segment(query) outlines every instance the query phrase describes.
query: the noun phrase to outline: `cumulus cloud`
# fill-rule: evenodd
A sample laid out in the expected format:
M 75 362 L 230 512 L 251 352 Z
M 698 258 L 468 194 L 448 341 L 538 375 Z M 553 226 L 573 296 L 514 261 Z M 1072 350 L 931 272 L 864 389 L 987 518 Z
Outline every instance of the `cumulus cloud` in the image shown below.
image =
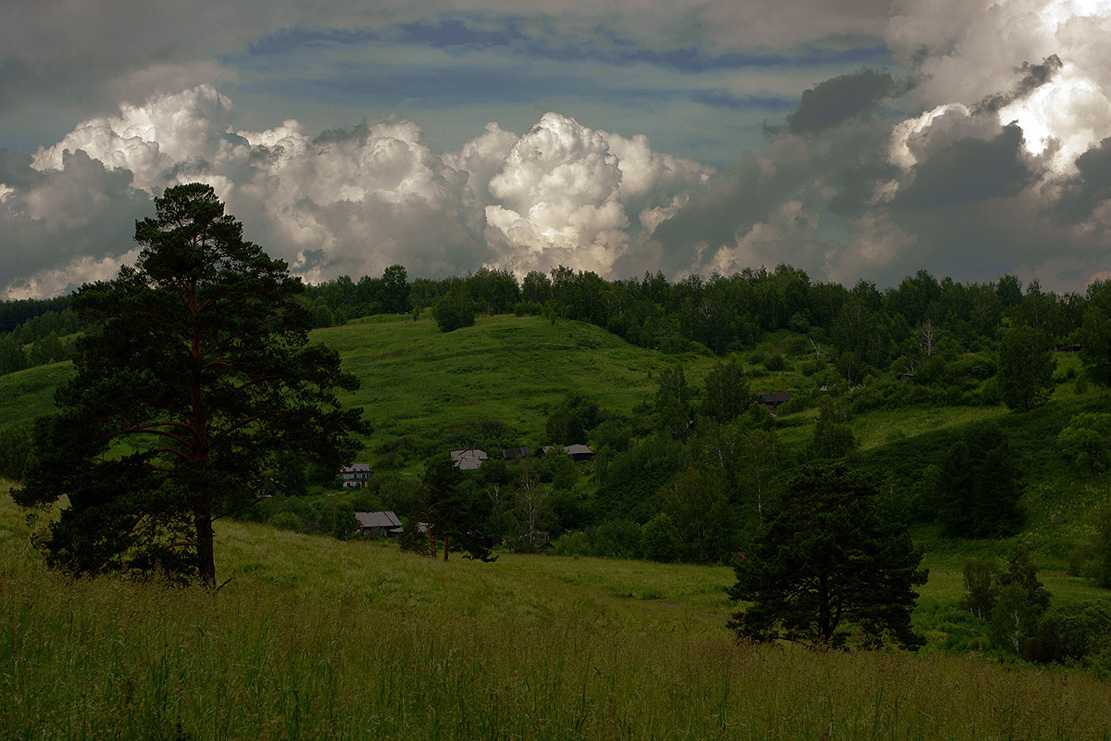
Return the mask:
M 789 262 L 819 279 L 893 281 L 922 267 L 962 279 L 993 279 L 1005 271 L 1040 279 L 1046 288 L 1078 289 L 1107 269 L 1111 216 L 1111 74 L 1104 49 L 1111 22 L 1108 0 L 944 0 L 928 3 L 896 0 L 884 35 L 903 72 L 865 68 L 810 85 L 784 120 L 767 125 L 764 146 L 718 169 L 656 151 L 645 136 L 609 132 L 556 112 L 546 114 L 521 136 L 493 121 L 454 151 L 436 153 L 417 124 L 400 117 L 314 135 L 296 119 L 255 131 L 237 127 L 231 100 L 208 83 L 132 101 L 112 113 L 88 118 L 31 157 L 0 152 L 0 213 L 7 251 L 0 259 L 0 292 L 48 292 L 96 274 L 129 252 L 131 215 L 149 211 L 149 195 L 176 183 L 199 180 L 211 183 L 256 240 L 309 280 L 374 273 L 400 262 L 416 275 L 458 274 L 486 266 L 522 272 L 564 264 L 618 278 L 660 268 L 671 277 Z M 693 38 L 705 49 L 726 49 L 726 31 L 759 20 L 737 3 L 705 3 L 684 14 L 672 8 L 648 12 L 621 37 L 654 49 L 681 49 Z M 629 5 L 589 3 L 545 28 L 523 23 L 521 35 L 536 38 L 563 24 L 592 35 L 629 15 Z M 130 69 L 128 74 L 157 88 L 186 62 Z M 14 81 L 34 72 L 29 51 L 0 63 L 0 78 Z M 860 0 L 850 8 L 871 23 L 883 4 Z M 391 23 L 429 11 L 418 4 L 389 11 Z M 822 16 L 819 6 L 793 0 L 772 10 L 805 7 Z M 657 33 L 650 29 L 661 13 L 673 21 Z M 809 30 L 835 28 L 828 13 Z M 288 5 L 287 20 L 301 12 Z
M 816 133 L 873 111 L 883 99 L 891 95 L 895 84 L 893 78 L 889 72 L 865 69 L 852 74 L 835 77 L 803 92 L 799 106 L 786 118 L 786 129 L 793 134 Z
M 417 276 L 459 274 L 485 266 L 522 272 L 565 264 L 608 274 L 635 235 L 648 232 L 682 203 L 686 193 L 708 178 L 711 168 L 653 151 L 644 136 L 624 137 L 588 128 L 568 117 L 548 113 L 522 138 L 493 124 L 457 151 L 441 155 L 432 151 L 415 122 L 397 119 L 328 131 L 314 137 L 296 120 L 265 131 L 235 130 L 231 101 L 208 85 L 122 107 L 119 114 L 85 120 L 54 146 L 41 148 L 33 157 L 0 157 L 0 207 L 10 235 L 8 253 L 0 264 L 0 285 L 9 297 L 50 293 L 96 278 L 128 256 L 131 215 L 165 187 L 192 181 L 209 182 L 246 227 L 247 236 L 289 262 L 293 271 L 312 281 L 380 273 L 388 264 L 401 263 Z M 78 233 L 85 227 L 83 236 L 35 249 L 25 246 L 44 235 Z
M 698 272 L 785 261 L 808 270 L 815 277 L 852 281 L 863 276 L 887 284 L 922 267 L 965 279 L 990 280 L 1007 271 L 1041 279 L 1043 286 L 1076 290 L 1107 267 L 1106 239 L 1111 230 L 1111 67 L 1100 47 L 1111 27 L 1111 4 L 1102 0 L 1032 0 L 920 3 L 898 2 L 887 29 L 888 45 L 911 72 L 905 82 L 877 69 L 831 78 L 807 90 L 782 126 L 768 126 L 769 140 L 763 152 L 719 173 L 705 190 L 653 231 L 650 248 L 677 269 L 684 258 Z

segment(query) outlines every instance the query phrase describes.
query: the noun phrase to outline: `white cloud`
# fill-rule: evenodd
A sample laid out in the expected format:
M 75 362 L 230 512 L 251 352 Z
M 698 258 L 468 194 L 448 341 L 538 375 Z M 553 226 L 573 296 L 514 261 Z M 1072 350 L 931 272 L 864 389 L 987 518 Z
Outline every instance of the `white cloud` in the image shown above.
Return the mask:
M 550 112 L 509 150 L 500 172 L 490 180 L 488 190 L 497 202 L 486 207 L 487 241 L 501 251 L 495 265 L 521 273 L 534 269 L 546 270 L 563 263 L 609 276 L 616 262 L 630 250 L 630 235 L 660 222 L 658 209 L 673 208 L 680 193 L 703 184 L 712 170 L 692 162 L 652 152 L 646 137 L 626 138 L 585 127 L 573 119 Z
M 378 273 L 392 263 L 405 264 L 414 275 L 460 274 L 484 265 L 522 271 L 564 264 L 608 274 L 616 258 L 628 249 L 631 234 L 653 226 L 683 203 L 687 190 L 705 181 L 710 168 L 652 151 L 645 137 L 627 138 L 589 129 L 570 118 L 550 113 L 521 138 L 493 124 L 457 152 L 434 154 L 415 122 L 394 119 L 313 137 L 294 119 L 264 131 L 236 131 L 233 125 L 231 101 L 207 85 L 178 93 L 123 107 L 118 115 L 85 120 L 55 145 L 39 149 L 31 166 L 44 178 L 38 187 L 21 190 L 9 185 L 0 195 L 2 204 L 19 203 L 19 213 L 9 208 L 10 217 L 46 230 L 81 229 L 94 205 L 99 219 L 112 199 L 88 181 L 91 176 L 113 185 L 115 196 L 144 199 L 176 183 L 199 181 L 211 184 L 233 214 L 245 223 L 247 234 L 310 281 Z M 83 241 L 83 251 L 101 250 L 95 260 L 66 249 L 42 259 L 30 278 L 15 282 L 26 270 L 0 265 L 0 277 L 7 275 L 8 292 L 58 291 L 85 275 L 95 275 L 121 252 Z M 71 207 L 58 207 L 77 198 L 82 202 Z

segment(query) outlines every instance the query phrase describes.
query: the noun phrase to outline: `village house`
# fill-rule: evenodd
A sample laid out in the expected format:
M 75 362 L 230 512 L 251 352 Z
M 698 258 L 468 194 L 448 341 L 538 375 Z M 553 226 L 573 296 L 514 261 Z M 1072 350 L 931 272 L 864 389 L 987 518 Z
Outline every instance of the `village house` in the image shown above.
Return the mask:
M 590 448 L 583 444 L 574 444 L 572 445 L 564 446 L 563 449 L 575 462 L 590 462 L 594 461 L 594 455 Z M 543 457 L 556 446 L 543 446 L 537 450 L 536 457 Z
M 467 449 L 451 451 L 450 454 L 455 466 L 461 470 L 475 470 L 481 467 L 482 463 L 488 459 L 488 455 L 484 451 L 476 449 Z
M 338 478 L 341 480 L 343 488 L 361 488 L 366 486 L 370 475 L 370 466 L 366 463 L 355 463 L 351 465 L 342 467 L 338 473 Z
M 376 512 L 356 512 L 355 516 L 358 523 L 358 534 L 363 537 L 371 538 L 392 537 L 399 537 L 403 528 L 402 524 L 393 511 L 378 511 Z

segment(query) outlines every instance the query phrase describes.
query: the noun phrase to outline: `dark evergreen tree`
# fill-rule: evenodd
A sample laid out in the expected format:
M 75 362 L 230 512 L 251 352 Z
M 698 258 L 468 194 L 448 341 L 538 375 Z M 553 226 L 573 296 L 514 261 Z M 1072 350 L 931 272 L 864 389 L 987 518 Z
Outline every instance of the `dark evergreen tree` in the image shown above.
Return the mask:
M 999 361 L 998 380 L 1003 401 L 1012 410 L 1021 412 L 1028 411 L 1044 403 L 1052 392 L 1055 362 L 1048 348 L 1049 343 L 1043 332 L 1026 325 L 1012 328 L 1005 333 L 999 345 Z
M 1106 388 L 1111 386 L 1111 282 L 1103 282 L 1092 286 L 1089 292 L 1089 299 L 1083 318 L 1083 323 L 1078 337 L 1082 345 L 1081 360 L 1088 377 L 1099 386 Z
M 946 535 L 978 538 L 1007 536 L 1017 531 L 1025 519 L 1019 503 L 1020 492 L 1007 440 L 998 426 L 990 421 L 969 426 L 963 439 L 951 448 L 939 468 L 936 497 L 939 508 L 938 516 Z
M 284 262 L 272 260 L 257 246 L 242 239 L 242 224 L 227 214 L 209 185 L 194 184 L 172 187 L 155 200 L 157 217 L 136 223 L 135 239 L 143 248 L 134 267 L 122 267 L 117 280 L 84 285 L 73 299 L 74 312 L 97 325 L 77 345 L 76 378 L 56 392 L 57 414 L 40 419 L 36 428 L 36 458 L 16 498 L 23 505 L 49 504 L 66 495 L 70 501 L 44 543 L 51 564 L 82 573 L 158 569 L 185 577 L 196 573 L 207 586 L 215 583 L 213 519 L 254 502 L 256 489 L 285 453 L 300 452 L 335 470 L 355 454 L 354 432 L 363 429 L 360 410 L 342 411 L 334 390 L 358 388 L 356 378 L 340 372 L 338 354 L 307 339 L 312 317 L 299 300 L 302 282 L 289 276 Z
M 442 542 L 445 562 L 451 550 L 462 551 L 472 558 L 484 561 L 497 560 L 490 557 L 490 539 L 485 529 L 489 513 L 489 501 L 486 496 L 465 485 L 464 475 L 449 458 L 438 458 L 428 464 L 422 483 L 421 492 L 422 501 L 419 510 L 421 520 L 429 523 L 433 537 Z
M 778 510 L 759 531 L 753 551 L 739 557 L 735 563 L 736 584 L 728 590 L 729 597 L 749 604 L 734 615 L 730 625 L 741 638 L 759 641 L 790 640 L 813 646 L 844 647 L 851 635 L 859 645 L 874 646 L 890 640 L 905 648 L 916 650 L 925 641 L 912 631 L 910 615 L 917 598 L 915 587 L 926 583 L 927 571 L 918 569 L 923 553 L 914 547 L 903 524 L 884 519 L 875 504 L 876 490 L 861 476 L 840 466 L 804 468 L 791 482 Z
M 843 458 L 856 450 L 855 436 L 845 422 L 844 403 L 826 398 L 822 403 L 817 423 L 807 451 L 812 459 L 828 459 Z

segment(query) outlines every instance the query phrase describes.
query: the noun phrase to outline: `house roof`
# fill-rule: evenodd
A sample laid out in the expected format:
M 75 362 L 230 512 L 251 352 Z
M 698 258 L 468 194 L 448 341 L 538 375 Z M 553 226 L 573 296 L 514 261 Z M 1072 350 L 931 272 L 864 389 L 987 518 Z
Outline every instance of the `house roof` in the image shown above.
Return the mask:
M 522 457 L 530 455 L 531 451 L 529 447 L 518 447 L 514 448 L 503 449 L 501 452 L 501 458 L 508 460 L 518 457 Z
M 461 470 L 476 470 L 482 465 L 485 455 L 481 458 L 477 457 L 468 457 L 462 457 L 455 460 L 455 466 Z
M 339 473 L 355 473 L 364 472 L 368 473 L 370 470 L 370 465 L 367 463 L 355 463 L 349 466 L 342 466 Z
M 485 460 L 489 457 L 484 451 L 477 449 L 466 449 L 464 450 L 455 450 L 450 452 L 451 457 L 453 460 L 458 461 L 464 458 L 476 458 L 481 460 Z
M 591 448 L 584 444 L 574 444 L 563 447 L 568 455 L 586 454 L 592 454 Z
M 377 512 L 356 512 L 355 515 L 360 528 L 382 527 L 389 528 L 401 527 L 402 524 L 393 511 L 379 511 Z
M 757 398 L 757 402 L 762 404 L 775 403 L 784 403 L 792 399 L 794 397 L 788 392 L 775 392 L 773 393 L 766 393 L 760 394 Z

